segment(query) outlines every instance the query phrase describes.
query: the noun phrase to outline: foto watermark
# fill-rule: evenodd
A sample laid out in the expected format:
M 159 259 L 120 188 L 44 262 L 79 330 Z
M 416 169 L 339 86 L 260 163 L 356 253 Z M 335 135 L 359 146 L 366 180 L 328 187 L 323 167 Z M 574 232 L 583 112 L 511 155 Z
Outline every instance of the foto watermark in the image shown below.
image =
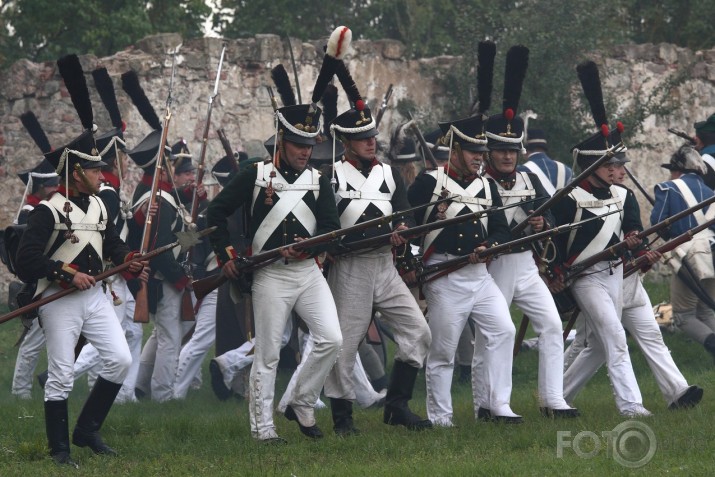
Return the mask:
M 563 458 L 564 449 L 571 449 L 578 457 L 587 459 L 592 458 L 605 450 L 607 457 L 612 457 L 616 462 L 625 467 L 632 468 L 639 468 L 649 463 L 654 456 L 657 449 L 656 436 L 652 429 L 643 422 L 632 420 L 621 423 L 609 431 L 601 431 L 600 435 L 592 431 L 582 431 L 572 435 L 572 431 L 557 431 L 557 458 Z

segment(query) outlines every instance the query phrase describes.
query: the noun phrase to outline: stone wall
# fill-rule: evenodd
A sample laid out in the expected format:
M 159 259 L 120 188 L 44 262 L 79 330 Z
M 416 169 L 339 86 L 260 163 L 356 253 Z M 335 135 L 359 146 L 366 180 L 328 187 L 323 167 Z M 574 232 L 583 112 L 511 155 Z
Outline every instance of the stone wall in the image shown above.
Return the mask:
M 653 116 L 646 119 L 644 133 L 628 139 L 651 144 L 654 149 L 631 149 L 632 170 L 649 189 L 667 176 L 659 166 L 682 141 L 666 132 L 668 126 L 692 132 L 692 123 L 715 111 L 715 50 L 695 52 L 669 45 L 627 45 L 610 52 L 608 58 L 600 61 L 602 71 L 609 71 L 605 96 L 619 98 L 620 107 L 627 108 L 635 97 L 644 98 L 682 67 L 689 66 L 690 76 L 684 83 L 668 94 L 680 104 L 667 116 Z M 61 146 L 81 132 L 78 119 L 54 62 L 38 63 L 20 61 L 0 74 L 0 196 L 5 197 L 4 206 L 0 208 L 0 226 L 11 223 L 20 205 L 24 186 L 15 174 L 20 170 L 34 166 L 42 156 L 20 123 L 19 116 L 29 109 L 36 114 L 54 147 Z M 290 55 L 285 41 L 274 35 L 258 35 L 253 38 L 229 41 L 221 77 L 219 97 L 214 101 L 207 155 L 207 168 L 225 154 L 214 131 L 222 126 L 235 149 L 245 149 L 251 156 L 263 154 L 262 141 L 270 136 L 274 127 L 271 105 L 265 86 L 271 84 L 269 70 L 281 61 L 290 72 Z M 372 105 L 378 104 L 390 82 L 395 86 L 391 105 L 407 98 L 419 106 L 416 115 L 438 119 L 449 117 L 441 79 L 452 72 L 458 59 L 452 56 L 415 60 L 404 60 L 404 46 L 392 40 L 356 41 L 348 58 L 349 68 L 363 96 Z M 135 146 L 150 130 L 120 87 L 120 75 L 131 69 L 137 71 L 140 81 L 159 116 L 163 118 L 171 71 L 171 58 L 166 54 L 183 41 L 174 33 L 145 38 L 131 48 L 106 58 L 85 55 L 80 58 L 88 79 L 99 132 L 111 126 L 109 118 L 93 86 L 90 71 L 100 66 L 106 67 L 113 78 L 122 115 L 128 126 L 125 137 L 129 147 Z M 217 39 L 206 38 L 183 42 L 178 54 L 169 139 L 173 143 L 181 137 L 186 139 L 192 152 L 197 157 L 222 43 Z M 303 42 L 293 39 L 303 102 L 308 100 L 321 62 L 323 41 Z M 384 128 L 393 127 L 403 119 L 391 108 L 383 118 Z M 4 301 L 9 277 L 4 268 L 0 274 L 0 302 Z M 129 196 L 138 175 L 134 170 L 126 189 Z M 347 108 L 347 100 L 342 92 L 339 97 L 339 112 Z M 646 221 L 649 207 L 642 201 L 643 214 Z

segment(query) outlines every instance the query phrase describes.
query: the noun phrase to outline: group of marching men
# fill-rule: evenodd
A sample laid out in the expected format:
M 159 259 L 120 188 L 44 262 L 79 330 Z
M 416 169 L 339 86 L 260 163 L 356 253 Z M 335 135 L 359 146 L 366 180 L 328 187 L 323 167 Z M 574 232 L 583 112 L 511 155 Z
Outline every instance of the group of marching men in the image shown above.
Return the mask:
M 272 159 L 250 163 L 228 154 L 212 170 L 224 189 L 209 203 L 183 141 L 164 153 L 163 127 L 132 72 L 122 75 L 122 86 L 153 130 L 132 150 L 123 143 L 123 126 L 107 70 L 92 73 L 111 117 L 113 129 L 96 136 L 86 83 L 78 58 L 70 54 L 57 62 L 83 126 L 82 134 L 64 147 L 53 148 L 33 134 L 46 159 L 27 175 L 29 213 L 18 214 L 26 224 L 15 258 L 18 278 L 37 287 L 29 297 L 46 297 L 71 286 L 81 290 L 41 306 L 21 345 L 13 393 L 27 395 L 33 363 L 20 364 L 28 349 L 47 345 L 48 369 L 44 385 L 45 421 L 51 457 L 59 464 L 76 465 L 70 455 L 67 400 L 77 374 L 92 369 L 97 376 L 72 435 L 72 443 L 100 454 L 115 454 L 98 433 L 115 399 L 127 402 L 144 395 L 158 401 L 184 398 L 216 336 L 217 289 L 192 300 L 195 323 L 192 338 L 181 348 L 189 327 L 180 317 L 192 280 L 214 273 L 231 280 L 224 293 L 249 277 L 255 327 L 241 356 L 252 362 L 248 387 L 251 436 L 260 441 L 281 443 L 274 421 L 274 389 L 279 358 L 295 314 L 306 327 L 302 357 L 279 408 L 309 438 L 323 437 L 313 413 L 322 391 L 330 401 L 334 432 L 341 437 L 357 434 L 352 410 L 364 384 L 357 354 L 375 314 L 397 344 L 384 399 L 384 423 L 416 430 L 453 426 L 451 387 L 457 348 L 465 329 L 474 329 L 471 365 L 474 412 L 479 420 L 512 423 L 524 421 L 510 406 L 515 328 L 508 308 L 513 302 L 525 313 L 539 339 L 538 398 L 543 416 L 572 418 L 580 415 L 569 403 L 605 362 L 621 416 L 647 417 L 626 344 L 626 328 L 641 347 L 670 409 L 693 407 L 701 400 L 704 390 L 685 381 L 665 346 L 639 274 L 664 256 L 642 232 L 639 208 L 633 192 L 622 186 L 627 164 L 621 124 L 609 129 L 596 64 L 586 62 L 577 68 L 598 131 L 571 149 L 581 175 L 548 157 L 545 138 L 533 132 L 527 164 L 517 165 L 525 142 L 524 122 L 517 113 L 529 50 L 520 45 L 507 51 L 502 112 L 490 115 L 492 78 L 480 82 L 478 109 L 472 117 L 440 123 L 432 145 L 425 142 L 422 153 L 435 163 L 420 174 L 404 174 L 406 155 L 391 154 L 392 166 L 379 160 L 376 123 L 341 57 L 349 43 L 349 30 L 340 26 L 331 36 L 310 104 L 298 104 L 277 68 L 273 72 L 284 106 L 275 109 L 275 131 L 266 144 Z M 715 319 L 707 300 L 715 291 L 709 227 L 668 255 L 677 270 L 672 280 L 674 318 L 681 329 L 715 355 Z M 706 182 L 715 145 L 715 115 L 696 125 L 696 147 L 682 147 L 665 166 L 673 179 L 656 186 L 653 224 L 714 196 Z M 192 250 L 190 261 L 171 250 L 147 261 L 141 255 L 143 235 L 151 234 L 149 250 L 175 242 L 174 234 L 191 225 L 215 230 Z M 579 314 L 575 341 L 565 356 L 560 316 L 553 295 L 569 293 Z M 715 208 L 703 208 L 659 231 L 664 241 L 714 220 Z M 135 295 L 146 286 L 154 328 L 142 350 L 141 324 L 134 323 Z M 121 193 L 125 151 L 144 173 L 130 206 Z M 425 366 L 427 419 L 412 412 L 409 405 L 419 369 Z M 496 48 L 492 42 L 479 44 L 479 75 L 492 71 Z M 104 282 L 94 280 L 106 261 L 129 266 Z M 335 75 L 347 94 L 352 108 L 337 115 Z M 195 224 L 185 224 L 198 200 L 204 211 Z M 418 283 L 425 298 L 426 316 L 410 288 Z M 520 239 L 559 228 L 559 233 L 537 242 Z M 254 263 L 250 258 L 273 250 L 280 259 Z M 212 362 L 212 372 L 224 373 L 231 366 L 219 357 Z M 611 247 L 618 252 L 592 264 L 588 261 Z M 155 176 L 159 179 L 155 205 L 150 197 Z M 624 279 L 624 265 L 636 263 L 638 268 Z M 75 345 L 83 338 L 89 343 L 75 357 Z M 698 289 L 680 270 L 685 268 L 699 284 Z M 570 192 L 550 202 L 563 188 Z M 23 115 L 26 127 L 37 122 Z

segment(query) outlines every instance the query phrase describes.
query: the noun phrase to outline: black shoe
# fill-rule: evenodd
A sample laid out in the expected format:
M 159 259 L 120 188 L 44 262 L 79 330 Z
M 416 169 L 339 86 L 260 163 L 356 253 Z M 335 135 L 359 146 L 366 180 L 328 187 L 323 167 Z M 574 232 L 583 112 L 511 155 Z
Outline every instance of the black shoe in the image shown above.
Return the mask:
M 79 447 L 89 447 L 95 454 L 100 455 L 115 456 L 119 454 L 113 449 L 104 443 L 99 432 L 86 432 L 76 427 L 72 436 L 72 443 Z
M 211 382 L 212 388 L 215 394 L 219 400 L 223 401 L 227 400 L 231 397 L 232 393 L 231 389 L 226 386 L 223 377 L 223 375 L 217 362 L 212 359 L 209 365 L 209 369 L 211 377 Z
M 139 400 L 143 400 L 146 396 L 146 392 L 141 389 L 137 387 L 136 387 L 134 391 L 136 399 Z
M 483 421 L 488 422 L 492 420 L 491 410 L 485 408 L 479 407 L 477 411 L 477 419 Z
M 352 423 L 348 424 L 334 425 L 333 429 L 337 437 L 347 437 L 360 435 L 360 430 L 355 427 Z
M 682 396 L 668 406 L 668 410 L 673 410 L 689 408 L 696 406 L 701 400 L 703 396 L 704 390 L 696 386 L 690 386 Z
M 522 416 L 500 416 L 492 415 L 491 420 L 493 422 L 509 424 L 521 424 L 525 421 Z
M 68 465 L 77 469 L 79 468 L 78 463 L 74 462 L 69 453 L 70 452 L 59 452 L 50 456 L 57 465 Z
M 575 418 L 580 416 L 580 412 L 576 408 L 560 409 L 554 409 L 546 407 L 540 407 L 540 411 L 543 416 L 549 418 Z
M 346 437 L 360 434 L 359 430 L 355 428 L 352 416 L 352 402 L 348 400 L 335 398 L 331 398 L 331 411 L 334 425 L 333 428 L 336 435 L 340 437 Z
M 309 427 L 302 425 L 299 420 L 293 408 L 289 404 L 285 409 L 284 415 L 288 420 L 295 421 L 298 423 L 301 432 L 305 435 L 311 438 L 316 439 L 322 438 L 323 434 L 317 424 Z
M 384 409 L 384 414 L 383 419 L 385 424 L 394 425 L 402 425 L 410 430 L 419 431 L 433 428 L 433 423 L 428 419 L 423 419 L 419 416 L 415 414 L 406 405 L 403 407 L 386 406 Z
M 48 371 L 44 371 L 36 376 L 38 382 L 40 386 L 40 387 L 44 389 L 46 382 L 48 378 Z

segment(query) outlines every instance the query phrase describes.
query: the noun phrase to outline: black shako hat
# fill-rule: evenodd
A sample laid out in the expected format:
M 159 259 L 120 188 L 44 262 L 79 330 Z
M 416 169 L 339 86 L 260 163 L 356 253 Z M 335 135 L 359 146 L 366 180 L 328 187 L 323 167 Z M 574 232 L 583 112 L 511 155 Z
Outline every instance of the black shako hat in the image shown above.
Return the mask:
M 442 133 L 440 144 L 449 148 L 455 144 L 459 144 L 460 149 L 475 152 L 484 152 L 488 151 L 487 144 L 487 138 L 484 133 L 484 124 L 482 116 L 478 115 L 449 122 L 438 123 Z
M 485 127 L 489 150 L 510 150 L 523 151 L 524 127 L 523 121 L 517 114 L 523 84 L 528 66 L 529 52 L 527 47 L 518 44 L 509 49 L 506 56 L 502 113 L 493 115 L 488 118 Z

